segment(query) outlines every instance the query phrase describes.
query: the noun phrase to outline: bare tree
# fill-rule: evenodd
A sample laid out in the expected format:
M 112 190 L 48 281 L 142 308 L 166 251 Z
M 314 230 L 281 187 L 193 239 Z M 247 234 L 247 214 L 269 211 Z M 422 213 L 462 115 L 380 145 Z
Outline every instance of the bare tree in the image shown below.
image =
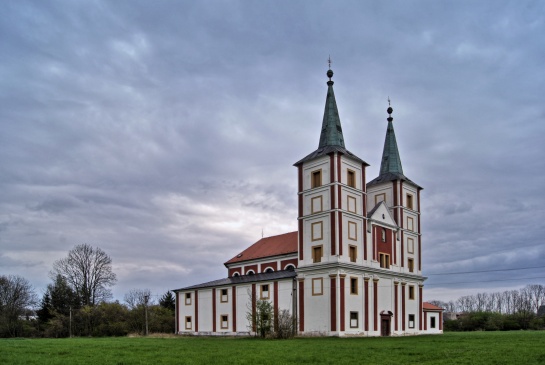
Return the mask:
M 111 291 L 107 288 L 115 284 L 116 280 L 116 276 L 112 269 L 112 260 L 103 250 L 97 247 L 95 248 L 87 244 L 76 245 L 69 253 L 67 257 L 56 261 L 53 266 L 50 276 L 54 279 L 58 274 L 65 278 L 79 297 L 83 306 L 88 305 L 92 306 L 111 297 Z
M 6 276 L 2 275 L 0 278 L 0 331 L 10 336 L 15 336 L 19 335 L 17 330 L 18 328 L 19 316 L 23 315 L 29 307 L 34 306 L 37 302 L 37 297 L 30 283 L 24 277 L 10 275 Z
M 124 295 L 124 301 L 126 302 L 130 309 L 135 309 L 142 306 L 146 305 L 146 297 L 148 298 L 147 305 L 155 305 L 153 299 L 150 300 L 151 296 L 151 291 L 148 289 L 132 289 Z

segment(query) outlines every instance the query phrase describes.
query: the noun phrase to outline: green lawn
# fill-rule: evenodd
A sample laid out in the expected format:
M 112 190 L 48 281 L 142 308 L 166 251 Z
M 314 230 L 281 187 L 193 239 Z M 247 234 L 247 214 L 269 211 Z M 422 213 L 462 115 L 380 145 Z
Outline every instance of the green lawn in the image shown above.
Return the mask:
M 211 338 L 189 337 L 163 338 L 86 338 L 64 339 L 0 339 L 0 364 L 117 364 L 332 364 L 537 364 L 545 364 L 545 332 L 518 331 L 514 332 L 487 332 L 453 333 L 431 336 L 378 338 L 299 338 L 291 340 L 263 340 L 251 338 Z

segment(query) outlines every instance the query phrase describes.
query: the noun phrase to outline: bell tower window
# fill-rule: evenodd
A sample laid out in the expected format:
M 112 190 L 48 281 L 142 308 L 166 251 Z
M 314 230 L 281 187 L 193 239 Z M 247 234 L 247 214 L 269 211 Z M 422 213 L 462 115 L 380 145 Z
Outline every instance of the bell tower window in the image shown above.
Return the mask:
M 315 188 L 321 186 L 322 184 L 322 175 L 321 170 L 316 170 L 318 171 L 313 171 L 311 177 L 312 175 L 311 184 L 311 188 Z

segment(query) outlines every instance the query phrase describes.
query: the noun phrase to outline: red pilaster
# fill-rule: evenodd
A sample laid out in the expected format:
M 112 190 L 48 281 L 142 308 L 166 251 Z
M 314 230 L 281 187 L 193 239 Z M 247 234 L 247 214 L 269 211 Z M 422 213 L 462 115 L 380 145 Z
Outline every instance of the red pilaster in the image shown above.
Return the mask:
M 399 220 L 399 216 L 398 218 L 399 213 L 398 202 L 398 195 L 397 180 L 393 181 L 392 180 L 393 192 L 394 219 L 397 224 L 400 225 Z
M 299 288 L 298 292 L 299 300 L 299 331 L 304 331 L 304 279 L 299 279 Z
M 335 213 L 332 211 L 330 214 L 331 235 L 331 256 L 336 255 L 336 232 L 335 225 L 336 227 L 335 220 Z
M 237 322 L 237 318 L 236 315 L 237 314 L 236 307 L 236 297 L 237 299 L 236 290 L 236 286 L 232 286 L 232 314 L 233 328 L 233 332 L 236 332 L 237 330 L 236 326 Z
M 175 322 L 175 333 L 177 334 L 179 331 L 179 313 L 180 301 L 179 299 L 180 297 L 178 292 L 176 292 L 175 302 L 176 302 Z
M 422 270 L 421 265 L 422 260 L 421 259 L 421 218 L 420 199 L 420 190 L 422 189 L 418 189 L 417 194 L 418 208 L 418 212 L 420 213 L 418 217 L 418 234 L 419 232 L 418 241 L 418 268 L 420 272 Z
M 339 234 L 339 255 L 341 255 L 342 257 L 343 251 L 343 238 L 342 231 L 343 233 L 342 226 L 342 214 L 339 210 L 338 214 L 338 218 Z
M 419 286 L 419 329 L 421 332 L 422 328 L 422 322 L 423 304 L 422 297 L 423 291 L 423 287 L 421 286 Z
M 405 301 L 406 283 L 401 283 L 401 294 L 402 314 L 402 331 L 405 331 L 406 322 Z
M 345 331 L 345 278 L 346 274 L 342 274 L 341 276 L 340 274 L 340 289 L 339 287 L 340 293 L 340 331 Z
M 275 281 L 274 284 L 274 297 L 273 301 L 274 319 L 274 327 L 276 331 L 278 328 L 278 315 L 279 311 L 278 302 L 278 281 Z
M 398 324 L 399 320 L 398 309 L 398 289 L 399 285 L 398 282 L 394 282 L 394 304 L 395 302 L 394 309 L 394 315 L 395 327 L 395 331 L 398 331 Z
M 424 320 L 424 331 L 428 330 L 427 329 L 427 312 L 423 312 L 424 317 L 423 322 Z
M 374 331 L 377 331 L 378 329 L 378 279 L 373 279 L 373 283 L 374 307 Z
M 195 332 L 198 332 L 198 290 L 195 290 L 194 296 L 195 308 L 195 322 Z
M 214 287 L 212 290 L 212 316 L 213 332 L 216 332 L 216 294 L 216 290 Z
M 252 327 L 252 331 L 255 332 L 256 330 L 256 284 L 252 284 L 252 316 L 253 320 Z
M 337 292 L 336 285 L 336 275 L 330 275 L 330 312 L 331 310 L 330 317 L 331 321 L 330 323 L 331 331 L 336 331 L 336 290 Z
M 443 331 L 443 312 L 441 312 L 443 311 L 439 312 L 439 330 Z
M 303 244 L 303 223 L 302 219 L 303 213 L 303 194 L 301 194 L 303 190 L 303 169 L 301 164 L 298 168 L 298 193 L 299 191 L 298 200 L 298 214 L 299 218 L 298 224 L 299 242 L 299 259 L 303 261 L 303 251 L 304 253 Z
M 365 328 L 364 326 L 365 331 L 369 331 L 369 278 L 364 278 L 364 306 Z

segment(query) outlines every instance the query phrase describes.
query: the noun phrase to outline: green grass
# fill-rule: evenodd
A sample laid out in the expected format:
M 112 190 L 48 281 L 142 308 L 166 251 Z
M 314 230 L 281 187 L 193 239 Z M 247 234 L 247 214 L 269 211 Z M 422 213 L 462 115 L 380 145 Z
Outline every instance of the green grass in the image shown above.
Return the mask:
M 299 338 L 291 340 L 263 340 L 251 338 L 212 338 L 190 337 L 162 338 L 85 338 L 63 339 L 0 339 L 0 364 L 112 364 L 116 365 L 137 364 L 319 364 L 519 364 L 545 364 L 545 332 L 520 331 L 516 332 L 489 332 L 449 333 L 433 336 L 377 338 Z

